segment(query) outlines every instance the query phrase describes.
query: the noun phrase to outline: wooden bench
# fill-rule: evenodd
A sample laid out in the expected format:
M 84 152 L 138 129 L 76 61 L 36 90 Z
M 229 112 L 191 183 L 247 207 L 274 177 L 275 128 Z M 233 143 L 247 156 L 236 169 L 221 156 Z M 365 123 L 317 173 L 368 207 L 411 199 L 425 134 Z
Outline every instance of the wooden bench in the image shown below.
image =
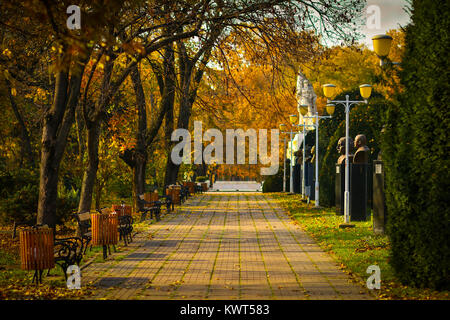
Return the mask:
M 183 202 L 188 199 L 191 194 L 188 187 L 180 183 L 177 183 L 178 186 L 180 186 L 180 194 L 181 202 Z
M 66 238 L 55 238 L 54 247 L 54 254 L 55 264 L 59 265 L 63 271 L 66 282 L 67 280 L 67 270 L 69 266 L 74 265 L 79 266 L 84 254 L 87 247 L 88 242 L 79 237 L 68 237 Z
M 91 216 L 90 212 L 86 212 L 82 213 L 75 213 L 74 216 L 78 224 L 78 229 L 77 233 L 80 238 L 86 243 L 84 247 L 84 252 L 82 253 L 85 253 L 87 247 L 91 241 L 92 240 L 91 221 Z
M 156 221 L 160 221 L 161 206 L 161 202 L 159 200 L 157 201 L 147 201 L 144 199 L 144 195 L 138 195 L 138 196 L 137 200 L 140 208 L 142 208 L 141 211 L 141 217 L 140 222 L 144 221 L 148 212 L 150 212 L 150 218 L 153 218 L 153 214 L 155 216 L 156 220 Z
M 196 183 L 194 182 L 189 181 L 185 181 L 181 184 L 184 184 L 182 185 L 188 188 L 188 191 L 190 195 L 194 195 L 196 192 Z
M 161 199 L 161 204 L 166 206 L 167 212 L 168 213 L 172 210 L 173 212 L 175 203 L 173 198 L 169 191 L 167 185 L 163 190 L 163 195 L 158 197 Z
M 203 188 L 201 184 L 196 184 L 195 187 L 195 192 L 197 193 L 201 193 L 199 194 L 203 193 Z
M 112 211 L 118 213 L 118 224 L 119 240 L 123 240 L 125 246 L 133 241 L 132 236 L 133 229 L 133 225 L 134 219 L 133 221 L 131 206 L 127 206 L 124 204 L 120 205 L 112 205 Z
M 56 238 L 55 234 L 53 232 L 53 255 L 54 263 L 62 269 L 64 276 L 67 282 L 67 270 L 69 266 L 74 265 L 79 266 L 85 252 L 88 242 L 87 238 L 75 237 Z M 42 270 L 36 271 L 33 277 L 33 283 L 36 279 L 36 283 L 42 282 Z M 47 227 L 46 225 L 37 224 L 26 229 L 30 230 L 34 230 Z M 50 269 L 48 269 L 47 275 L 51 274 L 50 273 Z
M 84 250 L 83 255 L 88 247 L 92 240 L 92 231 L 91 212 L 85 212 L 83 213 L 75 213 L 74 215 L 78 223 L 78 235 L 84 242 Z M 96 211 L 101 214 L 106 214 L 111 212 L 110 208 L 103 208 Z M 106 248 L 111 255 L 110 245 L 104 246 L 103 251 L 103 255 L 105 259 L 106 256 Z M 113 246 L 114 250 L 115 252 L 115 246 Z M 92 249 L 92 244 L 91 247 Z

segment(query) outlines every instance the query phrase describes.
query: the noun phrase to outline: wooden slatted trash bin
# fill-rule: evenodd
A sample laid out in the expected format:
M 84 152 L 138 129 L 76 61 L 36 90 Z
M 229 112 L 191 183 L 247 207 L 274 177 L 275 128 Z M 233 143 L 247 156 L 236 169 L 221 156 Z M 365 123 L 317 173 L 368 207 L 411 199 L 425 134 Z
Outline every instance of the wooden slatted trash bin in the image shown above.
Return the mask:
M 144 200 L 147 202 L 151 202 L 158 201 L 159 199 L 159 195 L 156 190 L 155 192 L 145 193 L 144 196 Z
M 195 182 L 183 182 L 183 185 L 189 188 L 189 193 L 192 195 L 196 194 L 195 193 Z
M 119 217 L 124 215 L 128 215 L 131 216 L 132 214 L 132 206 L 128 205 L 112 205 L 111 211 L 117 213 Z
M 33 283 L 36 279 L 36 284 L 42 283 L 42 272 L 46 269 L 51 269 L 55 267 L 54 256 L 54 242 L 53 229 L 46 227 L 41 227 L 28 230 L 22 230 L 20 233 L 20 246 L 21 268 L 23 270 L 35 270 L 33 278 Z
M 106 260 L 106 252 L 107 246 L 112 245 L 116 245 L 118 242 L 118 215 L 115 213 L 102 214 L 96 213 L 91 213 L 92 233 L 92 245 L 103 246 L 103 256 Z
M 114 212 L 115 212 L 120 216 L 124 215 L 124 205 L 112 205 L 111 211 Z
M 166 195 L 170 196 L 172 200 L 173 204 L 179 205 L 180 203 L 181 205 L 181 187 L 179 186 L 169 186 L 166 190 Z
M 124 215 L 127 215 L 132 216 L 132 206 L 128 205 L 124 205 L 124 212 L 123 210 Z

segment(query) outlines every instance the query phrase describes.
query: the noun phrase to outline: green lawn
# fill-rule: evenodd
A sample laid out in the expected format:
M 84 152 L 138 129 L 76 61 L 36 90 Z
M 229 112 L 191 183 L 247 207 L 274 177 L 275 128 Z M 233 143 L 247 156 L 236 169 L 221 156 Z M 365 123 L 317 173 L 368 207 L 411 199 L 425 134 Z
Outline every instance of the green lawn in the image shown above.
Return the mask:
M 275 202 L 286 209 L 291 217 L 311 236 L 315 239 L 320 247 L 332 255 L 345 271 L 350 274 L 354 274 L 365 285 L 366 279 L 370 276 L 366 271 L 369 265 L 379 265 L 381 272 L 381 290 L 374 289 L 374 293 L 381 299 L 449 299 L 448 291 L 438 292 L 427 289 L 418 289 L 402 285 L 395 276 L 394 271 L 389 263 L 390 247 L 389 238 L 385 235 L 375 235 L 372 230 L 372 221 L 362 222 L 352 222 L 356 227 L 343 229 L 338 227 L 343 221 L 343 216 L 336 215 L 333 208 L 327 208 L 315 209 L 313 203 L 308 205 L 300 200 L 300 195 L 292 195 L 280 193 L 270 193 L 269 196 L 273 198 Z

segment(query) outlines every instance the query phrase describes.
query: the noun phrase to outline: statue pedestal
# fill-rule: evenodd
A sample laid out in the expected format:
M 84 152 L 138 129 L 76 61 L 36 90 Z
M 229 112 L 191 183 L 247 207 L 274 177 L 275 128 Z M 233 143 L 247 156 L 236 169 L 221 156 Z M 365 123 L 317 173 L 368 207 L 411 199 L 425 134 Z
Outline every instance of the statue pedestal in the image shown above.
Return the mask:
M 305 187 L 307 195 L 310 200 L 315 200 L 315 190 L 314 169 L 314 165 L 311 163 L 306 163 L 306 173 L 307 171 L 305 182 Z
M 304 167 L 302 171 L 302 174 L 304 174 L 305 192 L 304 196 L 309 198 L 310 200 L 311 190 L 311 163 L 305 162 Z M 303 182 L 303 180 L 301 180 L 301 185 Z
M 367 209 L 368 195 L 367 174 L 368 168 L 368 164 L 350 164 L 349 190 L 350 194 L 350 205 L 349 212 L 351 221 L 366 221 L 369 217 Z M 336 164 L 335 193 L 335 197 L 336 215 L 344 215 L 344 202 L 345 180 L 345 163 L 340 164 Z
M 373 163 L 373 229 L 374 233 L 379 234 L 385 234 L 385 227 L 387 218 L 386 213 L 386 206 L 384 190 L 384 170 L 383 161 L 379 160 L 374 160 Z
M 367 192 L 367 178 L 368 164 L 354 164 L 354 163 L 350 165 L 350 221 L 367 221 L 368 217 L 367 204 L 368 199 Z
M 301 193 L 301 166 L 300 164 L 296 164 L 293 169 L 293 175 L 294 193 L 297 193 L 295 194 Z
M 285 189 L 287 193 L 290 193 L 290 160 L 288 159 L 286 159 L 285 166 L 286 170 L 285 175 L 286 179 L 285 184 Z
M 336 167 L 335 186 L 335 200 L 336 214 L 339 215 L 344 215 L 344 201 L 345 179 L 345 167 L 344 163 L 340 164 L 336 164 L 335 169 Z

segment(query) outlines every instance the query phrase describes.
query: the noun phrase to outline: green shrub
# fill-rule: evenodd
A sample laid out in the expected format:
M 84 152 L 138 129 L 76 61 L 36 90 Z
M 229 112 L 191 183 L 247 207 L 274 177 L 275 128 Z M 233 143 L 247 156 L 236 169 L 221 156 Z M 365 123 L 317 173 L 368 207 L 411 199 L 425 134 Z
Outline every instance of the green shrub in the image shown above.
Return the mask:
M 14 221 L 24 223 L 34 221 L 36 220 L 36 216 L 39 190 L 38 183 L 39 180 L 37 171 L 21 168 L 9 171 L 4 168 L 0 173 L 0 222 L 4 224 L 10 224 Z
M 14 221 L 22 223 L 29 223 L 34 224 L 36 221 L 39 192 L 39 180 L 37 172 L 32 170 L 22 168 L 12 171 L 6 172 L 4 171 L 0 172 L 0 222 L 3 224 L 12 224 Z M 79 200 L 79 194 L 72 189 L 67 189 L 62 185 L 58 191 L 57 211 L 56 216 L 58 225 L 71 218 L 70 214 L 77 208 Z
M 264 181 L 262 191 L 265 192 L 279 192 L 283 191 L 283 169 L 280 169 L 275 175 L 267 176 L 266 177 Z
M 8 197 L 1 199 L 0 206 L 0 220 L 2 224 L 11 224 L 15 221 L 21 223 L 32 223 L 36 220 L 36 216 L 38 199 L 39 192 L 38 185 L 26 185 L 21 187 L 20 187 L 13 193 Z
M 79 202 L 80 197 L 79 193 L 73 189 L 66 189 L 64 186 L 59 188 L 58 192 L 57 207 L 56 212 L 57 224 L 65 223 L 64 222 L 73 218 L 71 215 L 73 212 L 77 210 Z
M 196 178 L 196 182 L 206 182 L 204 181 L 208 180 L 208 176 L 197 176 Z

